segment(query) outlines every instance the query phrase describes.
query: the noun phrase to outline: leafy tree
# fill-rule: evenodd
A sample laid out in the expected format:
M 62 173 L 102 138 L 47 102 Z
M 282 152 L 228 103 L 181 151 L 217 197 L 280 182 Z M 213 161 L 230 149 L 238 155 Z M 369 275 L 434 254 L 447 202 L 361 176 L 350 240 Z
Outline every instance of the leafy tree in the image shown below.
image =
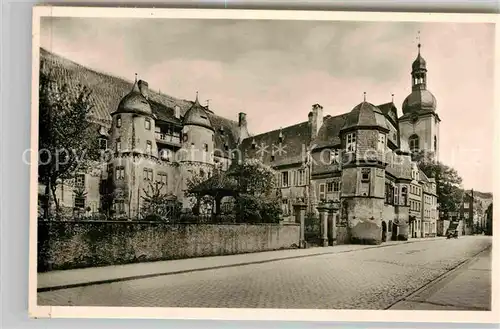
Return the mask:
M 148 188 L 143 189 L 144 195 L 141 196 L 144 201 L 141 209 L 142 217 L 147 220 L 160 221 L 168 221 L 174 218 L 179 210 L 179 204 L 172 197 L 172 195 L 163 191 L 164 184 L 161 182 L 149 183 Z
M 204 202 L 213 203 L 214 199 L 221 197 L 217 195 L 218 186 L 227 184 L 226 188 L 231 189 L 233 192 L 236 220 L 243 222 L 278 222 L 281 214 L 281 200 L 279 196 L 279 189 L 277 189 L 276 178 L 277 173 L 270 167 L 257 160 L 251 159 L 240 163 L 234 162 L 227 172 L 216 171 L 211 178 L 201 177 L 195 174 L 188 182 L 188 190 L 186 195 L 194 197 L 197 201 L 193 213 L 197 215 L 197 208 Z M 214 187 L 209 198 L 200 196 L 191 191 L 202 183 L 211 182 L 204 187 L 210 191 L 212 183 Z
M 230 171 L 230 175 L 236 180 L 237 192 L 235 196 L 236 202 L 237 217 L 242 221 L 249 222 L 278 222 L 282 213 L 280 193 L 276 181 L 277 173 L 270 167 L 255 159 L 250 159 L 233 165 Z
M 92 108 L 91 93 L 86 87 L 79 86 L 74 89 L 65 84 L 58 84 L 51 73 L 45 73 L 42 68 L 40 72 L 39 95 L 39 151 L 38 178 L 39 182 L 45 185 L 44 199 L 44 216 L 48 218 L 52 194 L 57 210 L 59 206 L 55 193 L 58 185 L 63 179 L 72 179 L 77 171 L 85 171 L 93 162 L 99 158 L 98 131 L 96 125 L 89 120 Z
M 428 178 L 435 178 L 437 191 L 437 201 L 442 212 L 446 214 L 458 211 L 461 205 L 463 197 L 463 190 L 461 187 L 462 179 L 454 168 L 432 159 L 432 154 L 428 154 L 419 158 L 417 163 L 419 167 L 425 174 Z

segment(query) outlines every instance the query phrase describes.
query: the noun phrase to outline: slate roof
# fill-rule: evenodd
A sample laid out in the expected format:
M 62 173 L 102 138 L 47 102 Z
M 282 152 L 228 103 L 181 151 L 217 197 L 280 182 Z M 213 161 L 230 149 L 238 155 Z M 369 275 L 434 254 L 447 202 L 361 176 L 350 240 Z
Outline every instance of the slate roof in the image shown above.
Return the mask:
M 131 91 L 134 85 L 134 81 L 130 81 L 93 70 L 81 65 L 41 48 L 40 51 L 40 69 L 44 72 L 50 72 L 57 82 L 61 84 L 67 84 L 69 90 L 76 90 L 79 84 L 87 87 L 92 91 L 91 99 L 95 105 L 92 112 L 92 117 L 98 122 L 108 127 L 111 125 L 111 113 L 118 109 L 118 106 L 123 97 Z M 179 106 L 181 117 L 193 106 L 194 102 L 177 98 L 161 93 L 155 91 L 149 87 L 148 94 L 148 100 L 152 110 L 159 120 L 175 123 L 180 123 L 179 119 L 175 118 L 174 111 L 175 105 Z M 221 117 L 207 109 L 209 119 L 216 131 L 215 138 L 215 148 L 225 150 L 225 143 L 229 149 L 236 149 L 239 131 L 238 122 Z M 219 134 L 220 127 L 224 127 L 224 134 Z M 224 150 L 224 156 L 229 156 Z
M 135 113 L 147 115 L 152 115 L 152 110 L 150 105 L 146 98 L 142 95 L 138 88 L 137 83 L 134 83 L 133 88 L 120 102 L 116 111 L 110 114 L 117 113 Z
M 183 124 L 186 125 L 190 124 L 191 125 L 196 125 L 204 127 L 212 130 L 213 128 L 209 119 L 207 110 L 200 104 L 197 96 L 193 105 L 185 114 L 183 120 Z
M 259 159 L 264 163 L 271 166 L 277 166 L 302 163 L 306 155 L 305 151 L 309 145 L 311 140 L 310 125 L 308 121 L 298 124 L 249 137 L 243 140 L 240 146 L 240 150 L 245 158 L 254 158 Z M 282 142 L 280 147 L 280 133 L 282 137 Z M 274 153 L 274 160 L 271 158 Z M 251 146 L 255 142 L 255 147 Z
M 346 121 L 342 129 L 342 130 L 351 128 L 359 126 L 377 126 L 383 128 L 388 129 L 383 114 L 379 108 L 372 104 L 365 101 L 353 108 L 353 110 L 347 114 Z
M 436 110 L 437 102 L 435 96 L 431 92 L 426 89 L 421 89 L 417 90 L 413 90 L 410 95 L 406 97 L 402 105 L 403 113 L 406 114 L 412 113 L 418 111 L 430 111 L 434 112 Z
M 420 51 L 419 52 L 417 57 L 412 64 L 412 71 L 422 70 L 426 70 L 426 63 L 425 59 L 421 56 Z
M 333 147 L 340 146 L 341 142 L 340 138 L 339 133 L 341 129 L 345 123 L 348 114 L 342 114 L 335 116 L 325 116 L 322 125 L 319 130 L 316 138 L 312 143 L 314 149 L 319 149 L 329 147 Z

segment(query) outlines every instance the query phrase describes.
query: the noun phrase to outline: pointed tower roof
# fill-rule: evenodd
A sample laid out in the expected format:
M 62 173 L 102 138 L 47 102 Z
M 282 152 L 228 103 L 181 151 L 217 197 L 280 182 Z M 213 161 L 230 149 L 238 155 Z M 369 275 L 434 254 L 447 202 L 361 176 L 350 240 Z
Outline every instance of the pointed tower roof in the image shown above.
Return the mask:
M 379 108 L 372 104 L 366 101 L 366 94 L 365 94 L 363 102 L 359 104 L 355 107 L 347 115 L 346 120 L 341 130 L 353 129 L 358 128 L 381 128 L 384 130 L 388 130 L 385 118 L 382 112 Z
M 198 97 L 198 93 L 197 91 L 195 100 L 193 104 L 189 110 L 185 113 L 183 120 L 183 125 L 194 125 L 203 127 L 211 130 L 215 130 L 214 129 L 211 123 L 207 112 L 205 108 L 199 102 Z
M 415 71 L 420 71 L 424 70 L 427 71 L 426 66 L 426 62 L 424 58 L 421 55 L 420 48 L 421 50 L 421 45 L 419 42 L 418 47 L 418 53 L 417 57 L 412 64 L 412 73 L 417 72 Z
M 138 114 L 151 116 L 153 115 L 151 107 L 148 101 L 142 94 L 139 89 L 137 78 L 137 74 L 136 73 L 134 83 L 132 88 L 130 92 L 122 98 L 118 106 L 118 109 L 112 114 L 127 113 L 134 113 Z
M 402 105 L 403 114 L 408 115 L 419 112 L 435 112 L 437 104 L 436 98 L 434 96 L 427 88 L 427 82 L 426 73 L 427 71 L 425 59 L 421 55 L 421 45 L 419 41 L 418 48 L 418 53 L 417 57 L 412 64 L 412 71 L 411 73 L 414 81 L 420 77 L 424 81 L 413 85 L 411 94 L 406 97 Z

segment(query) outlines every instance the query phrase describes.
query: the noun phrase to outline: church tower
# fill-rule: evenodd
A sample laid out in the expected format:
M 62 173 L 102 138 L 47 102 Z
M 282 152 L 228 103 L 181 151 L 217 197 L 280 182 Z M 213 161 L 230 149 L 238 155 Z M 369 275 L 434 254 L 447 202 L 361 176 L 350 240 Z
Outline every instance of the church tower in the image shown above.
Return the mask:
M 441 120 L 436 112 L 437 101 L 435 97 L 427 88 L 427 69 L 426 62 L 421 54 L 421 45 L 419 42 L 418 47 L 418 54 L 412 65 L 411 76 L 411 82 L 412 90 L 410 95 L 406 97 L 402 105 L 403 115 L 399 120 L 399 125 L 401 137 L 408 140 L 410 151 L 414 154 L 421 151 L 432 154 L 433 159 L 439 160 L 439 124 Z

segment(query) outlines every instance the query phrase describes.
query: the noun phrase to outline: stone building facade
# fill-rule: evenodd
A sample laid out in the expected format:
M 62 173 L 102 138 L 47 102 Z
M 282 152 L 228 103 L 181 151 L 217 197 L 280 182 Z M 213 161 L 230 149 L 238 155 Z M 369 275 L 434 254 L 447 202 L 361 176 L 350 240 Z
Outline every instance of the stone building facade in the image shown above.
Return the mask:
M 187 180 L 194 175 L 209 178 L 214 168 L 227 169 L 232 161 L 256 158 L 276 169 L 281 190 L 284 221 L 294 221 L 293 206 L 299 199 L 306 201 L 312 213 L 321 201 L 337 201 L 339 206 L 334 215 L 337 223 L 343 223 L 349 227 L 350 241 L 364 243 L 378 243 L 390 239 L 404 239 L 436 234 L 437 205 L 436 200 L 436 183 L 417 168 L 411 157 L 413 151 L 432 151 L 437 159 L 439 152 L 439 117 L 436 112 L 436 99 L 427 89 L 427 67 L 419 51 L 411 69 L 411 92 L 403 103 L 401 116 L 393 101 L 376 106 L 365 99 L 348 112 L 333 116 L 323 114 L 323 106 L 314 103 L 304 122 L 253 136 L 248 133 L 246 113 L 240 112 L 236 121 L 218 116 L 207 106 L 200 105 L 197 94 L 195 101 L 178 100 L 150 89 L 146 81 L 136 80 L 128 91 L 122 80 L 106 76 L 104 80 L 119 87 L 124 95 L 116 99 L 116 93 L 104 92 L 99 82 L 89 88 L 95 91 L 102 147 L 113 155 L 90 172 L 77 174 L 73 187 L 79 184 L 87 193 L 84 200 L 77 203 L 73 192 L 71 200 L 67 195 L 59 200 L 78 208 L 86 208 L 92 203 L 91 211 L 102 210 L 104 206 L 103 196 L 113 194 L 111 207 L 119 214 L 132 219 L 139 218 L 144 190 L 157 181 L 174 203 L 181 203 L 183 208 L 193 207 L 192 201 L 184 197 Z M 63 60 L 47 53 L 41 53 L 50 65 L 64 72 L 63 76 L 70 81 L 101 81 L 102 76 L 90 70 L 83 73 L 71 71 Z

